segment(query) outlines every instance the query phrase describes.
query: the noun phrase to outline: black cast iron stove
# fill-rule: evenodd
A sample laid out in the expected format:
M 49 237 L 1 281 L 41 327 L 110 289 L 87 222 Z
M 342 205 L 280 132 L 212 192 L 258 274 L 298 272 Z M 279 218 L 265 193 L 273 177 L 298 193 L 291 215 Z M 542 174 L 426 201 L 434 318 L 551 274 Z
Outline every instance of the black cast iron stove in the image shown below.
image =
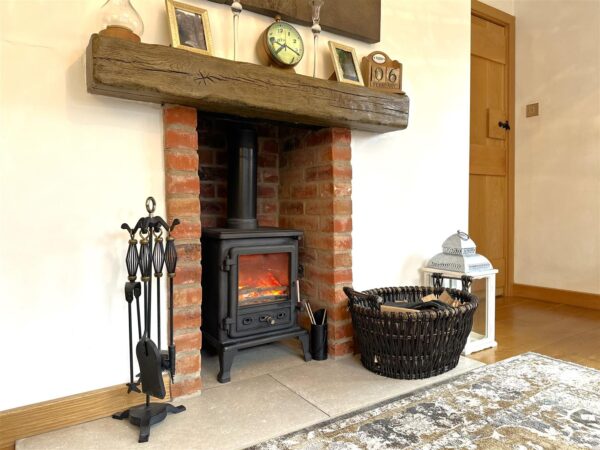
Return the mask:
M 298 325 L 296 316 L 298 300 L 295 287 L 298 274 L 298 240 L 302 235 L 302 231 L 258 226 L 256 217 L 257 193 L 257 133 L 249 124 L 238 124 L 231 126 L 227 133 L 228 147 L 228 209 L 227 228 L 203 228 L 202 233 L 202 331 L 204 345 L 218 353 L 220 362 L 219 383 L 230 382 L 230 372 L 233 360 L 238 350 L 294 337 L 301 341 L 305 360 L 310 361 L 308 332 Z

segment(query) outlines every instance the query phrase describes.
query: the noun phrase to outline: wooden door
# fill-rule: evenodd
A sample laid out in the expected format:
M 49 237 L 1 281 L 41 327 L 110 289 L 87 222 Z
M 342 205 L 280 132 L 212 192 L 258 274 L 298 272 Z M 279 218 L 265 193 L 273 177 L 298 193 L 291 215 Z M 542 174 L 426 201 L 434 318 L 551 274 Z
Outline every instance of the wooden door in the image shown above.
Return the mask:
M 509 176 L 510 142 L 511 111 L 510 86 L 509 27 L 472 13 L 471 55 L 470 187 L 469 192 L 469 233 L 477 245 L 478 252 L 486 256 L 499 271 L 497 278 L 497 295 L 503 295 L 506 287 L 508 263 L 509 215 L 509 185 L 512 181 Z

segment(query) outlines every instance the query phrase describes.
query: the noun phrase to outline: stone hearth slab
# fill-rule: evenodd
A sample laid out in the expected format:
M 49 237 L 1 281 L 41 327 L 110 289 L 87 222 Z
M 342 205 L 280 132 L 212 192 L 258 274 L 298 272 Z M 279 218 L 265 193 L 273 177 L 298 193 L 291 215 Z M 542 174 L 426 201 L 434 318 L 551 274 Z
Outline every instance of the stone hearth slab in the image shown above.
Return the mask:
M 195 395 L 172 403 L 176 405 L 183 404 L 188 408 L 186 412 L 168 417 L 165 422 L 152 427 L 150 441 L 143 445 L 144 449 L 228 449 L 243 448 L 326 420 L 332 417 L 371 405 L 466 372 L 485 364 L 462 357 L 458 367 L 445 374 L 424 380 L 407 381 L 390 379 L 376 375 L 364 369 L 357 358 L 350 357 L 334 360 L 303 362 L 298 341 L 285 341 L 281 343 L 245 350 L 236 361 L 237 372 L 232 372 L 232 382 L 225 384 L 216 383 L 217 363 L 214 357 L 203 358 L 203 375 L 206 385 L 201 395 Z M 140 449 L 137 441 L 138 429 L 128 423 L 107 418 L 24 439 L 17 443 L 16 450 L 96 449 L 101 450 Z
M 312 361 L 306 365 L 283 370 L 270 374 L 276 379 L 329 415 L 333 417 L 395 397 L 425 386 L 439 382 L 484 365 L 477 361 L 462 357 L 455 369 L 435 377 L 421 380 L 398 380 L 377 375 L 367 370 L 362 366 L 358 357 L 348 357 L 337 360 Z
M 17 443 L 17 449 L 22 450 L 42 449 L 46 450 L 73 449 L 115 450 L 126 449 L 157 449 L 229 449 L 242 448 L 327 419 L 326 415 L 268 375 L 228 384 L 216 389 L 206 390 L 200 395 L 174 402 L 175 405 L 184 404 L 188 410 L 177 415 L 171 415 L 163 422 L 152 427 L 149 443 L 137 444 L 138 429 L 129 423 L 107 418 L 24 439 Z
M 300 366 L 305 364 L 299 340 L 294 339 L 247 349 L 239 351 L 234 361 L 231 373 L 231 382 L 234 383 L 270 373 L 280 370 Z M 218 356 L 209 355 L 203 351 L 202 356 L 202 381 L 204 390 L 222 386 L 217 380 L 217 375 L 219 371 L 219 363 Z

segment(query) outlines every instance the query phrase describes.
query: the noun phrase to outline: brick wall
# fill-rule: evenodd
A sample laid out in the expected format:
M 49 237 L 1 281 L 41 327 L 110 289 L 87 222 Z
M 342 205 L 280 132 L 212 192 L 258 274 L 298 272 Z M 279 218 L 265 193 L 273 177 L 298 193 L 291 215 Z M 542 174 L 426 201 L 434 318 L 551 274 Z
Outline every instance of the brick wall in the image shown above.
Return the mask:
M 300 243 L 300 262 L 306 271 L 301 286 L 303 297 L 309 299 L 314 309 L 328 308 L 329 355 L 335 357 L 351 353 L 353 341 L 351 324 L 342 287 L 352 283 L 352 217 L 351 186 L 352 180 L 350 130 L 337 128 L 316 130 L 261 123 L 258 128 L 258 195 L 257 210 L 259 224 L 304 230 L 304 238 Z M 177 375 L 171 391 L 174 397 L 195 392 L 201 389 L 200 368 L 201 326 L 201 252 L 200 245 L 201 227 L 225 226 L 227 209 L 227 173 L 226 122 L 204 114 L 198 116 L 195 109 L 167 104 L 164 108 L 165 160 L 165 179 L 168 221 L 178 217 L 183 223 L 175 230 L 179 260 L 175 286 L 175 315 L 174 324 L 177 349 Z M 308 327 L 307 317 L 300 321 Z
M 341 287 L 352 284 L 352 217 L 351 186 L 352 174 L 351 163 L 350 130 L 333 128 L 314 131 L 293 129 L 281 130 L 280 135 L 281 158 L 280 169 L 280 215 L 279 222 L 281 227 L 304 230 L 304 238 L 301 244 L 300 261 L 306 272 L 301 282 L 301 296 L 309 299 L 314 310 L 321 308 L 327 308 L 329 353 L 333 357 L 348 354 L 353 351 L 353 333 L 345 296 Z M 308 321 L 304 317 L 304 326 Z
M 200 365 L 201 331 L 200 333 L 202 292 L 200 283 L 201 275 L 201 258 L 200 239 L 201 231 L 199 194 L 200 190 L 200 181 L 198 175 L 199 158 L 198 151 L 197 114 L 196 109 L 165 104 L 163 111 L 165 159 L 165 184 L 167 207 L 167 219 L 169 223 L 175 218 L 179 218 L 181 222 L 174 232 L 178 254 L 178 261 L 176 275 L 174 282 L 174 337 L 177 350 L 176 375 L 175 382 L 171 388 L 171 393 L 174 397 L 195 392 L 201 388 Z
M 226 226 L 227 210 L 227 160 L 226 137 L 226 122 L 214 118 L 208 115 L 200 115 L 198 126 L 199 158 L 200 164 L 199 175 L 202 186 L 201 193 L 201 208 L 202 226 L 207 227 L 222 227 Z M 257 218 L 260 226 L 278 226 L 279 147 L 277 138 L 278 132 L 278 127 L 271 125 L 260 125 L 258 129 L 258 181 Z

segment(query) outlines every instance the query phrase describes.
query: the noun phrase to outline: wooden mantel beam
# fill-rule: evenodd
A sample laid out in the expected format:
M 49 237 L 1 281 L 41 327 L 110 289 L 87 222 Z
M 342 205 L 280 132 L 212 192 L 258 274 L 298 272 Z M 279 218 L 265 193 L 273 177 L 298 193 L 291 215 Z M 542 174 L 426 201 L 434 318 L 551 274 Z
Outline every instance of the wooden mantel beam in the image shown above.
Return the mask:
M 156 103 L 173 103 L 194 107 L 202 111 L 245 117 L 327 127 L 339 127 L 378 132 L 388 132 L 407 128 L 409 101 L 408 96 L 385 93 L 367 88 L 285 72 L 279 69 L 207 56 L 165 46 L 130 42 L 93 34 L 87 49 L 87 87 L 89 93 Z

